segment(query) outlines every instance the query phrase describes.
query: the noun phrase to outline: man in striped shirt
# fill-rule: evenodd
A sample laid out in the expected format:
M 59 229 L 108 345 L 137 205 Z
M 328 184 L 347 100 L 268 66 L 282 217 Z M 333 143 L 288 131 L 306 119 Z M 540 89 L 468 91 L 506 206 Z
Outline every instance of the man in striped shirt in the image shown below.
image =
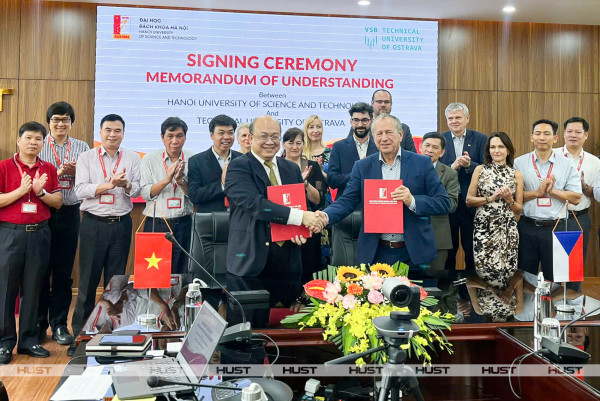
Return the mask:
M 63 206 L 58 209 L 50 208 L 49 226 L 51 234 L 51 246 L 49 263 L 41 287 L 38 312 L 38 323 L 40 340 L 46 336 L 48 325 L 52 330 L 54 340 L 63 345 L 70 345 L 74 340 L 67 326 L 68 311 L 72 298 L 72 273 L 75 255 L 77 250 L 80 218 L 79 206 L 80 202 L 74 192 L 75 170 L 77 159 L 81 153 L 89 150 L 88 144 L 69 135 L 75 120 L 74 108 L 67 102 L 58 102 L 53 104 L 48 108 L 46 116 L 50 134 L 46 138 L 40 157 L 44 161 L 53 164 L 57 169 L 63 200 Z

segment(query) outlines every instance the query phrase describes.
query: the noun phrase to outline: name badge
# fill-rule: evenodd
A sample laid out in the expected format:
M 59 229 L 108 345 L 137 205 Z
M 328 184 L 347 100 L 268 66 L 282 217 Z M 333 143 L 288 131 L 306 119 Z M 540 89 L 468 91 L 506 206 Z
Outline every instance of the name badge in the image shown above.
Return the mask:
M 167 200 L 167 208 L 170 209 L 177 209 L 181 208 L 182 204 L 182 202 L 181 198 L 170 198 L 168 199 Z
M 537 203 L 538 207 L 551 207 L 552 205 L 552 198 L 550 197 L 539 197 L 541 198 L 537 198 Z
M 63 189 L 70 189 L 71 187 L 71 180 L 67 179 L 59 179 L 60 188 Z
M 37 212 L 37 204 L 32 202 L 23 202 L 22 205 L 21 212 L 25 214 L 36 214 Z
M 101 194 L 99 199 L 99 203 L 102 204 L 114 204 L 114 194 Z

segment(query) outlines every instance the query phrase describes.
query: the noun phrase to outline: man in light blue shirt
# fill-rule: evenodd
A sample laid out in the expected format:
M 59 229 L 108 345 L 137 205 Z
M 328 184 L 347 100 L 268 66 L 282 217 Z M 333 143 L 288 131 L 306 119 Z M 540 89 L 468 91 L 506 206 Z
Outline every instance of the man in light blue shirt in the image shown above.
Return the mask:
M 519 244 L 519 269 L 534 274 L 538 273 L 540 265 L 546 279 L 553 280 L 552 267 L 552 233 L 558 218 L 564 218 L 565 214 L 561 212 L 566 202 L 576 205 L 581 201 L 581 185 L 580 178 L 575 165 L 565 157 L 555 155 L 551 146 L 558 141 L 557 131 L 558 123 L 544 119 L 534 122 L 530 139 L 534 146 L 534 151 L 521 156 L 515 160 L 514 167 L 524 175 L 524 206 L 518 225 L 520 239 Z M 555 228 L 560 231 L 565 231 L 564 219 Z

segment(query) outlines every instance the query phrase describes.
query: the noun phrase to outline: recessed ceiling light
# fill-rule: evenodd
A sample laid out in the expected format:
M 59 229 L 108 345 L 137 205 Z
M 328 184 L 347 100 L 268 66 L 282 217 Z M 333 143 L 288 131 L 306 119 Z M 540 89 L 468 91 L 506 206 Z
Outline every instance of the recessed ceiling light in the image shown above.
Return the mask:
M 358 5 L 365 6 L 370 5 L 370 1 L 368 0 L 360 0 L 359 2 L 358 0 Z
M 501 10 L 505 13 L 512 13 L 516 11 L 516 9 L 515 7 L 511 5 L 507 5 Z

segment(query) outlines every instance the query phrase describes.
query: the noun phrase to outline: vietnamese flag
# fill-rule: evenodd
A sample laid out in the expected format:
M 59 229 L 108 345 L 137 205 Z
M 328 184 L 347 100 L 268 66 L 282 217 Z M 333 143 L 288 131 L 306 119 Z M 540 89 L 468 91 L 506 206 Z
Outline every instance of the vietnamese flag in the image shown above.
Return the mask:
M 134 283 L 134 289 L 163 288 L 168 288 L 171 286 L 170 279 L 171 275 L 172 251 L 172 244 L 164 237 L 165 233 L 140 232 L 136 233 L 135 244 Z

